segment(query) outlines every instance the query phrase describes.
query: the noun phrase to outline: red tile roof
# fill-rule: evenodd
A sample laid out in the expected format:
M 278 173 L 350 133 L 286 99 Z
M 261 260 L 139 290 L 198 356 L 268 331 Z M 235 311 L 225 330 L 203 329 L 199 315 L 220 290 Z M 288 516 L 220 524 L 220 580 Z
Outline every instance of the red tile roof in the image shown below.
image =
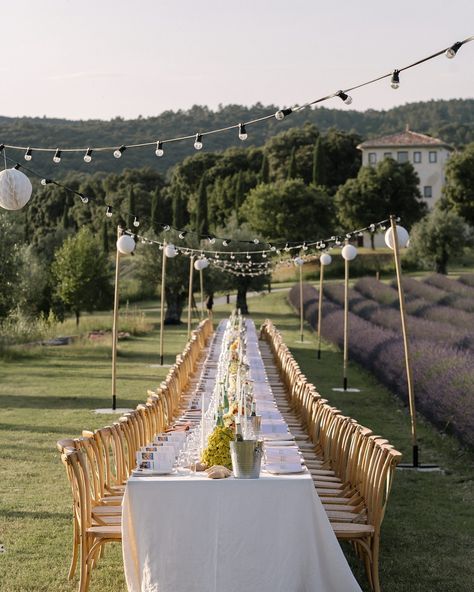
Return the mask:
M 390 147 L 429 146 L 445 147 L 451 150 L 454 149 L 448 144 L 439 139 L 420 133 L 414 132 L 408 129 L 404 131 L 394 134 L 368 140 L 357 146 L 360 149 L 383 147 Z

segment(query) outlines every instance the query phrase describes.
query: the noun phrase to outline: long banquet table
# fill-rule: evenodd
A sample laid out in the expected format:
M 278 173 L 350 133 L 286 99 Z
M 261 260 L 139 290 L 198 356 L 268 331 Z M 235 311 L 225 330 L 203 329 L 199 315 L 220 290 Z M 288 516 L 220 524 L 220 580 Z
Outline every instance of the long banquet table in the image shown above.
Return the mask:
M 164 476 L 132 477 L 128 480 L 123 503 L 123 551 L 125 574 L 129 592 L 360 592 L 360 588 L 350 570 L 315 490 L 311 476 L 307 470 L 300 474 L 278 475 L 262 472 L 260 478 L 255 480 L 222 479 L 214 480 L 198 473 L 192 476 L 168 475 Z M 281 417 L 275 406 L 258 345 L 258 338 L 253 322 L 247 320 L 247 352 L 259 413 L 270 423 L 281 424 Z M 222 322 L 216 331 L 198 388 L 209 392 L 213 387 L 213 369 L 217 360 L 224 327 Z

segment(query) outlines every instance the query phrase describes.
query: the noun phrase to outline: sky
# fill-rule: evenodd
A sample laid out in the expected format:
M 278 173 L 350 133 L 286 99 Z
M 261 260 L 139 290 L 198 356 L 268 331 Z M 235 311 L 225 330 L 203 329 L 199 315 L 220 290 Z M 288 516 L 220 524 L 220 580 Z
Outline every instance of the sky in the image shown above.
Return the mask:
M 280 106 L 299 104 L 354 85 L 415 61 L 474 34 L 474 0 L 361 0 L 357 1 L 281 0 L 113 0 L 0 0 L 2 50 L 0 54 L 0 116 L 41 116 L 75 119 L 110 119 L 118 116 L 128 118 L 155 116 L 166 110 L 186 109 L 197 103 L 215 109 L 220 105 L 235 104 L 253 105 L 258 102 Z M 359 110 L 384 109 L 414 101 L 474 97 L 474 41 L 462 47 L 455 59 L 449 60 L 442 56 L 402 75 L 400 88 L 394 91 L 387 80 L 354 92 L 352 108 Z M 346 108 L 338 98 L 324 103 L 326 107 Z

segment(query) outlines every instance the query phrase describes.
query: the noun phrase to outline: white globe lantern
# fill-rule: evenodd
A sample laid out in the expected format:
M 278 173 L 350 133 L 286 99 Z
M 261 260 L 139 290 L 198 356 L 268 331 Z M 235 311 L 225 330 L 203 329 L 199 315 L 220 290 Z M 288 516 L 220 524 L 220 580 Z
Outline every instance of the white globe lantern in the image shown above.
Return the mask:
M 196 260 L 194 264 L 194 268 L 199 271 L 200 271 L 208 267 L 209 263 L 209 261 L 205 258 L 201 258 L 197 260 Z
M 207 258 L 203 258 L 202 260 L 201 258 L 201 265 L 202 265 L 201 269 L 206 269 L 209 265 L 209 260 Z
M 28 177 L 23 173 L 16 169 L 7 169 L 0 172 L 0 206 L 8 210 L 18 210 L 24 207 L 31 197 L 32 191 L 32 186 Z
M 342 256 L 346 261 L 350 261 L 356 258 L 357 254 L 357 248 L 350 244 L 346 244 L 343 248 L 341 252 Z
M 201 260 L 199 259 L 194 262 L 194 269 L 198 271 L 200 271 L 202 269 L 201 264 Z
M 300 257 L 296 257 L 293 261 L 294 261 L 294 264 L 298 266 L 302 266 L 304 264 L 304 260 Z
M 178 252 L 173 244 L 167 244 L 165 248 L 165 253 L 166 257 L 171 258 L 175 257 L 178 253 Z
M 320 264 L 324 266 L 330 265 L 332 261 L 332 257 L 327 253 L 323 253 L 320 258 Z
M 407 248 L 409 241 L 409 235 L 407 230 L 403 227 L 397 225 L 396 227 L 398 240 L 398 244 L 399 248 Z M 390 227 L 385 233 L 385 242 L 388 247 L 393 250 L 394 249 L 392 228 Z
M 119 237 L 116 243 L 116 247 L 120 254 L 127 255 L 132 253 L 135 249 L 136 245 L 135 241 L 132 236 L 127 234 L 123 234 L 123 235 Z

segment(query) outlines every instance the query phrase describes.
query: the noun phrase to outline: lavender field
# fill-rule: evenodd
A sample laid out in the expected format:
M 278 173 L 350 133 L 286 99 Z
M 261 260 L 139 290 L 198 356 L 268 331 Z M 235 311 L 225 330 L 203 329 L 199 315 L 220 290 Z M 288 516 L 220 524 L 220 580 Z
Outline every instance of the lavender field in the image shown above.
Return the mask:
M 443 431 L 454 434 L 467 446 L 474 447 L 474 276 L 466 276 L 457 281 L 436 274 L 421 280 L 408 278 L 404 280 L 417 410 Z M 398 294 L 395 286 L 384 284 L 372 278 L 361 278 L 350 291 L 350 357 L 370 371 L 394 393 L 406 401 L 407 392 Z M 325 286 L 322 322 L 323 337 L 339 346 L 343 346 L 343 284 L 329 284 Z M 304 314 L 307 321 L 315 328 L 317 321 L 318 290 L 306 284 L 303 288 Z M 290 292 L 290 300 L 294 307 L 299 308 L 299 286 L 294 286 Z

